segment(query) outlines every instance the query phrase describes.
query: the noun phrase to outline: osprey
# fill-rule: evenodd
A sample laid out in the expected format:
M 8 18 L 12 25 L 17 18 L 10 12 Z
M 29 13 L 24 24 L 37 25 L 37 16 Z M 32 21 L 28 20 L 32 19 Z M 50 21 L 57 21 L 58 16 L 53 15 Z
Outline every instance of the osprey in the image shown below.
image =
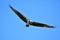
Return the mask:
M 38 22 L 35 22 L 28 19 L 18 11 L 11 6 L 8 6 L 13 10 L 11 11 L 15 11 L 13 12 L 26 23 L 26 27 L 30 27 L 28 26 L 31 25 L 39 27 L 45 27 L 50 28 L 54 28 L 54 26 L 50 26 L 50 25 Z

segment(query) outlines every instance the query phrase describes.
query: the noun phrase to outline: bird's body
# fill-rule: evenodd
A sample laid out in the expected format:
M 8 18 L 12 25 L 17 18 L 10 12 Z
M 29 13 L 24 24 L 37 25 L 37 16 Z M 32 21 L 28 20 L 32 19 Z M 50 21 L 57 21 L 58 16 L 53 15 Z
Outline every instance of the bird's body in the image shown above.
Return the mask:
M 39 27 L 45 27 L 50 28 L 54 28 L 54 26 L 52 26 L 45 24 L 39 22 L 35 22 L 28 19 L 24 16 L 18 11 L 11 6 L 9 6 L 15 13 L 18 17 L 22 19 L 26 24 L 26 27 L 30 27 L 28 26 L 31 25 Z

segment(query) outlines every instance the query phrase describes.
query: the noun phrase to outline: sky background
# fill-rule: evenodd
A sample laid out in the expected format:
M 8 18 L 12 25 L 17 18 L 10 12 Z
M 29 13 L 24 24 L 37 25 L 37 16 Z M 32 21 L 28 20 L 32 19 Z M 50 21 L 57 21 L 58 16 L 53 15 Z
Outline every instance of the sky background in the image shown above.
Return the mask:
M 0 40 L 60 40 L 60 0 L 0 0 Z M 9 4 L 10 5 L 16 9 L 29 19 L 31 19 L 31 20 L 44 23 L 55 26 L 57 28 L 49 28 L 51 29 L 47 28 L 45 28 L 39 27 L 41 28 L 33 26 L 29 26 L 29 28 L 28 28 L 24 25 L 26 25 L 13 11 L 9 8 Z

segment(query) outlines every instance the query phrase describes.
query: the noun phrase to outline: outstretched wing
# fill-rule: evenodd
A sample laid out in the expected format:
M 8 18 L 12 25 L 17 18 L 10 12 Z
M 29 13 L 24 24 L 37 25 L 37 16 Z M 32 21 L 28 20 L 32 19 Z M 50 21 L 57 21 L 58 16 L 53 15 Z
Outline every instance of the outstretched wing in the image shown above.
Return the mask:
M 30 26 L 31 25 L 39 27 L 45 27 L 50 28 L 54 28 L 54 26 L 52 26 L 45 24 L 37 22 L 31 22 Z
M 15 14 L 25 22 L 27 23 L 27 20 L 29 20 L 18 11 L 11 6 L 9 6 L 15 13 Z

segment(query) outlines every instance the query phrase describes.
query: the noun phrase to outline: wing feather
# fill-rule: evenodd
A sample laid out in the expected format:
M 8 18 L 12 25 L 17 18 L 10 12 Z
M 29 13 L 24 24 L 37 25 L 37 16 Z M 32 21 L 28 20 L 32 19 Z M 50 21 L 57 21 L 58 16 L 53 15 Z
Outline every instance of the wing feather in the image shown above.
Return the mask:
M 31 25 L 39 27 L 45 27 L 50 28 L 54 28 L 54 26 L 52 26 L 45 24 L 37 22 L 31 22 Z
M 11 6 L 9 6 L 15 13 L 15 14 L 25 22 L 27 23 L 27 20 L 29 20 L 18 11 Z

